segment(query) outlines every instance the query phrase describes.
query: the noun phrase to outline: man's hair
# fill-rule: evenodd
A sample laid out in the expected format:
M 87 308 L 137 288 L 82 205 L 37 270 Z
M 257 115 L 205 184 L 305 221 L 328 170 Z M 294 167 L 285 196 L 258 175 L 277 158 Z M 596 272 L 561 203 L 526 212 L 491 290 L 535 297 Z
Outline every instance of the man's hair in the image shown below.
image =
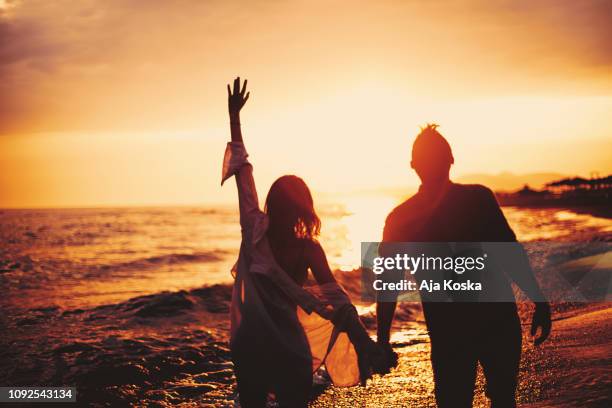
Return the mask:
M 454 161 L 451 148 L 447 140 L 437 131 L 438 125 L 433 123 L 428 123 L 425 127 L 421 127 L 421 132 L 417 135 L 412 148 L 412 161 L 416 158 L 423 157 L 429 160 L 447 160 L 451 162 Z

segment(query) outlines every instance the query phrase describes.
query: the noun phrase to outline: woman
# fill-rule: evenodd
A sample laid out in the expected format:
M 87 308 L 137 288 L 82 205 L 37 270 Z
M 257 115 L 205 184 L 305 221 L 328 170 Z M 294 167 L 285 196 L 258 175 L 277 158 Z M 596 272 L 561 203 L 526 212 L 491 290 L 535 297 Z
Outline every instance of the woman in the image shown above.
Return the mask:
M 242 240 L 239 258 L 233 270 L 235 278 L 232 300 L 231 316 L 232 324 L 230 345 L 241 405 L 245 408 L 264 407 L 269 393 L 273 392 L 280 407 L 306 407 L 311 391 L 313 371 L 324 363 L 334 384 L 347 386 L 365 382 L 372 372 L 384 372 L 389 368 L 383 351 L 370 339 L 346 293 L 337 283 L 328 265 L 324 251 L 316 240 L 320 227 L 320 221 L 314 209 L 312 197 L 306 184 L 297 176 L 283 176 L 273 183 L 266 199 L 264 212 L 260 211 L 252 171 L 242 139 L 239 113 L 251 94 L 246 92 L 246 79 L 241 89 L 240 79 L 236 78 L 233 84 L 233 91 L 227 86 L 232 141 L 228 144 L 224 158 L 222 182 L 235 174 L 238 188 Z M 303 288 L 310 269 L 318 285 L 316 294 Z

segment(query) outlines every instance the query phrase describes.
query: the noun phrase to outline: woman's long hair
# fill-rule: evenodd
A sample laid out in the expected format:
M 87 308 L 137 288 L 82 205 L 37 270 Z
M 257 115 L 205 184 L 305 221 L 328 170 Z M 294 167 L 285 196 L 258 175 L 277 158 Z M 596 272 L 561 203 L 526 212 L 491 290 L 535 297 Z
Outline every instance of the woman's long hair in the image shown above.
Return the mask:
M 265 211 L 268 215 L 269 223 L 268 236 L 277 246 L 282 246 L 284 240 L 305 239 L 315 240 L 320 231 L 321 223 L 319 218 L 315 211 L 311 193 L 305 182 L 299 177 L 292 175 L 286 175 L 277 179 L 272 185 L 267 196 L 265 204 Z

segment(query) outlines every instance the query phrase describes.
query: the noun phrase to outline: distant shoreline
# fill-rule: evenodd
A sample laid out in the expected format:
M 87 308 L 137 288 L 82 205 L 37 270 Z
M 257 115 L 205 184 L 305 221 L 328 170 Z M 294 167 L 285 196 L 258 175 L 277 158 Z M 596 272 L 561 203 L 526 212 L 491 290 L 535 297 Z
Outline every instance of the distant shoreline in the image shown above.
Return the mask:
M 585 214 L 601 218 L 612 219 L 612 207 L 603 204 L 589 205 L 558 205 L 561 203 L 544 203 L 540 204 L 518 205 L 501 204 L 502 207 L 529 208 L 537 209 L 540 208 L 552 209 L 567 210 L 579 214 Z

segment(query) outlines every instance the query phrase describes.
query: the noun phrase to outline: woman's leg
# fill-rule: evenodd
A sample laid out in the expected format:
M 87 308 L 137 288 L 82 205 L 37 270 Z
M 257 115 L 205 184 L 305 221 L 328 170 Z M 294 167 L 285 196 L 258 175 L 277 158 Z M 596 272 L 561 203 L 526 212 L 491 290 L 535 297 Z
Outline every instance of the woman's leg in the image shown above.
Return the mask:
M 268 394 L 265 385 L 259 382 L 257 376 L 250 376 L 239 375 L 236 372 L 237 382 L 237 388 L 239 395 L 239 400 L 242 408 L 265 408 Z
M 313 377 L 312 374 L 312 361 L 308 359 L 296 357 L 291 358 L 286 356 L 280 356 L 276 368 L 274 389 L 278 403 L 280 408 L 306 408 L 311 394 Z
M 242 408 L 264 408 L 266 405 L 268 393 L 270 389 L 269 385 L 266 379 L 265 365 L 256 360 L 258 354 L 255 350 L 251 350 L 251 353 L 242 353 L 232 352 L 232 357 L 237 384 L 237 389 L 239 396 L 240 403 Z

